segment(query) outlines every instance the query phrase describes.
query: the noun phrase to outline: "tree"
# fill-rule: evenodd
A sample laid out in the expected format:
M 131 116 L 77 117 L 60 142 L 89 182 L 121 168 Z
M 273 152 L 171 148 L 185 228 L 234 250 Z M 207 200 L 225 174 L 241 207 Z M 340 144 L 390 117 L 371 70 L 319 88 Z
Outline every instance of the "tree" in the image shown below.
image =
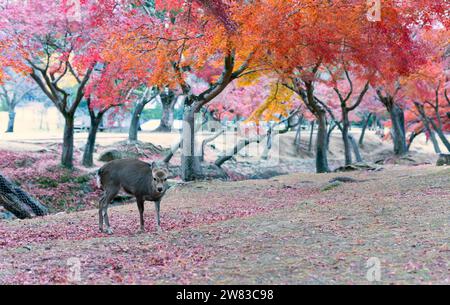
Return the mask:
M 367 9 L 364 3 L 356 3 L 350 6 L 346 1 L 323 2 L 313 1 L 300 2 L 294 1 L 279 1 L 273 0 L 254 4 L 257 8 L 248 13 L 245 18 L 253 21 L 248 23 L 248 31 L 253 33 L 254 37 L 263 37 L 264 49 L 269 51 L 264 59 L 269 67 L 278 74 L 283 83 L 298 94 L 318 120 L 318 134 L 316 148 L 316 156 L 317 172 L 327 171 L 326 148 L 326 112 L 315 99 L 315 88 L 322 78 L 325 67 L 332 67 L 341 62 L 348 62 L 355 66 L 361 66 L 366 70 L 369 83 L 378 91 L 380 100 L 391 115 L 395 154 L 402 155 L 406 150 L 406 134 L 404 126 L 404 105 L 395 99 L 400 78 L 411 73 L 423 63 L 427 49 L 415 36 L 415 30 L 418 26 L 429 27 L 437 18 L 448 24 L 448 18 L 445 19 L 446 10 L 440 5 L 435 5 L 429 1 L 421 1 L 415 4 L 382 2 L 382 20 L 373 24 L 366 19 Z M 265 17 L 259 19 L 253 17 L 252 12 Z M 423 9 L 428 6 L 427 13 L 423 14 Z
M 66 1 L 57 2 L 46 0 L 37 2 L 28 0 L 26 3 L 6 2 L 2 8 L 1 14 L 5 21 L 2 31 L 7 36 L 14 37 L 14 41 L 9 50 L 11 58 L 26 65 L 24 72 L 28 73 L 39 87 L 52 102 L 63 116 L 65 121 L 61 162 L 62 166 L 73 168 L 73 153 L 74 145 L 73 140 L 75 112 L 85 96 L 85 89 L 94 68 L 99 59 L 99 54 L 102 43 L 107 36 L 107 23 L 115 13 L 115 0 L 102 0 L 95 4 L 84 2 L 79 6 L 79 10 L 75 10 L 73 6 Z
M 354 150 L 358 162 L 362 162 L 358 147 L 352 135 L 349 134 L 350 120 L 349 116 L 362 102 L 369 89 L 369 81 L 359 80 L 356 82 L 352 77 L 351 72 L 348 71 L 348 64 L 344 64 L 341 66 L 334 66 L 335 71 L 328 70 L 332 80 L 330 85 L 329 85 L 336 94 L 338 98 L 341 117 L 341 122 L 337 121 L 335 122 L 341 131 L 344 145 L 345 165 L 349 165 L 352 164 L 352 149 Z M 353 99 L 354 101 L 350 106 L 348 102 Z M 323 102 L 322 102 L 321 103 L 324 107 L 328 106 Z M 361 72 L 356 70 L 355 68 L 354 73 Z M 344 94 L 343 90 L 348 91 Z
M 93 155 L 97 132 L 104 115 L 111 110 L 127 109 L 131 104 L 133 88 L 141 83 L 141 79 L 135 77 L 135 69 L 126 69 L 121 60 L 108 61 L 108 56 L 104 56 L 102 65 L 93 74 L 90 82 L 86 87 L 85 93 L 90 119 L 90 125 L 88 137 L 85 147 L 82 162 L 83 166 L 90 167 L 93 165 Z
M 259 3 L 256 10 L 249 11 L 244 19 L 252 19 L 252 23 L 248 23 L 248 33 L 253 32 L 252 37 L 264 37 L 264 49 L 268 50 L 263 58 L 266 66 L 277 74 L 280 81 L 285 87 L 295 92 L 318 122 L 318 129 L 316 139 L 316 172 L 321 173 L 329 171 L 327 155 L 328 146 L 327 141 L 327 112 L 316 96 L 315 89 L 320 80 L 326 66 L 334 64 L 341 57 L 343 45 L 347 50 L 357 50 L 362 43 L 361 38 L 364 26 L 360 17 L 365 16 L 366 10 L 364 5 L 349 6 L 340 1 L 329 3 L 310 1 L 306 3 L 293 1 L 268 1 Z M 265 18 L 255 18 L 254 11 Z M 347 26 L 352 23 L 352 27 Z
M 159 127 L 154 131 L 161 132 L 171 132 L 174 120 L 174 108 L 178 100 L 178 95 L 172 90 L 166 87 L 159 95 L 162 106 L 162 115 Z
M 448 41 L 446 41 L 449 31 L 445 28 L 437 25 L 430 29 L 423 29 L 417 30 L 416 39 L 420 40 L 425 46 L 427 51 L 427 61 L 415 71 L 406 77 L 402 78 L 402 89 L 400 93 L 402 99 L 411 106 L 409 108 L 417 111 L 416 116 L 422 121 L 423 127 L 433 143 L 436 153 L 440 153 L 440 149 L 435 134 L 435 132 L 448 151 L 450 151 L 450 143 L 445 134 L 448 125 L 444 123 L 448 118 L 450 111 L 450 105 L 447 94 L 448 80 L 447 72 L 449 60 L 446 55 L 448 48 Z
M 146 12 L 154 15 L 152 27 L 144 29 L 145 33 L 141 33 L 143 45 L 141 49 L 149 51 L 145 54 L 154 59 L 150 73 L 149 82 L 160 87 L 178 87 L 182 91 L 184 106 L 182 140 L 182 158 L 181 171 L 183 180 L 193 180 L 202 176 L 199 157 L 196 150 L 195 131 L 195 117 L 201 110 L 205 106 L 221 93 L 231 82 L 244 74 L 249 68 L 249 61 L 253 54 L 253 47 L 243 47 L 240 38 L 237 24 L 234 20 L 234 14 L 241 10 L 233 10 L 233 6 L 221 1 L 170 1 L 163 2 L 156 1 L 155 5 L 156 12 L 165 11 L 164 17 L 158 18 L 158 14 L 146 9 Z M 204 79 L 208 84 L 208 88 L 201 92 L 195 94 L 192 89 L 192 80 L 195 76 Z M 212 66 L 218 72 L 206 77 L 201 73 L 210 71 Z
M 7 69 L 5 76 L 2 83 L 0 83 L 0 98 L 8 109 L 9 118 L 6 132 L 9 133 L 14 132 L 15 116 L 16 116 L 15 109 L 19 104 L 24 102 L 24 100 L 27 96 L 31 95 L 34 90 L 36 90 L 35 86 L 29 82 L 27 78 L 19 76 L 10 69 Z
M 157 97 L 158 92 L 157 88 L 151 88 L 145 87 L 142 92 L 134 93 L 139 96 L 138 100 L 135 103 L 130 124 L 128 139 L 130 143 L 138 141 L 138 133 L 140 125 L 140 117 L 145 106 L 152 101 Z
M 435 134 L 435 132 L 448 151 L 450 151 L 450 143 L 445 134 L 446 126 L 442 121 L 447 119 L 447 114 L 450 108 L 450 106 L 445 99 L 445 90 L 442 86 L 446 79 L 441 66 L 430 62 L 426 67 L 404 80 L 405 82 L 403 90 L 404 95 L 403 98 L 407 101 L 412 101 L 413 106 L 411 108 L 412 115 L 420 120 L 427 134 L 430 138 L 433 144 L 436 153 L 441 153 Z

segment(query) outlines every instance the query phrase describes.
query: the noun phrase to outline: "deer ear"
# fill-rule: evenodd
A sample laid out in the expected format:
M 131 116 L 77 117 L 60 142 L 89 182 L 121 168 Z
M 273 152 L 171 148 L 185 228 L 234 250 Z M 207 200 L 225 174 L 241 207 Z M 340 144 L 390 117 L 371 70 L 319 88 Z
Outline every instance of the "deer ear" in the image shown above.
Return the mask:
M 163 168 L 164 173 L 165 171 L 166 176 L 169 176 L 170 174 L 170 172 L 168 168 Z
M 151 164 L 152 171 L 153 170 L 157 168 L 156 162 L 153 161 Z

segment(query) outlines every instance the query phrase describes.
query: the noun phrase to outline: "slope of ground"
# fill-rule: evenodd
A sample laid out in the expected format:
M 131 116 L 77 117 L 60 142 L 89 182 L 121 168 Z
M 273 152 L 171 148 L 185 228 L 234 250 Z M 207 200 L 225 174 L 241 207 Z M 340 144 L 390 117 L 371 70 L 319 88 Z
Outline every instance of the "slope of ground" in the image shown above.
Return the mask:
M 146 219 L 147 234 L 137 234 L 138 224 L 137 208 L 133 204 L 110 207 L 110 216 L 115 235 L 109 236 L 97 231 L 97 210 L 91 210 L 67 214 L 58 214 L 30 220 L 0 221 L 0 284 L 25 283 L 69 283 L 73 260 L 80 260 L 80 283 L 184 283 L 263 284 L 368 283 L 366 263 L 369 258 L 376 257 L 381 261 L 381 283 L 435 283 L 448 284 L 450 280 L 450 233 L 449 226 L 450 208 L 450 169 L 427 166 L 407 167 L 393 166 L 379 172 L 357 172 L 346 174 L 360 182 L 329 186 L 328 181 L 338 174 L 298 174 L 263 180 L 232 182 L 205 182 L 188 184 L 171 189 L 162 204 L 162 225 L 164 233 L 155 233 L 152 204 L 147 202 Z

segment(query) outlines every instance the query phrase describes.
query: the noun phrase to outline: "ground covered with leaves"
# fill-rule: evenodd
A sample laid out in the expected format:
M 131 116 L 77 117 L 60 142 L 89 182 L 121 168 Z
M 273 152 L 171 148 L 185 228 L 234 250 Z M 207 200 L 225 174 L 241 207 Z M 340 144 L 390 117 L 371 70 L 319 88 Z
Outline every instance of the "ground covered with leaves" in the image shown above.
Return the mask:
M 372 257 L 380 259 L 381 284 L 421 283 L 450 284 L 450 208 L 450 169 L 425 165 L 416 167 L 388 166 L 380 172 L 360 172 L 333 174 L 297 174 L 264 180 L 229 182 L 213 181 L 180 185 L 170 190 L 162 203 L 162 234 L 155 231 L 153 203 L 146 203 L 146 233 L 138 234 L 138 213 L 135 204 L 122 204 L 110 208 L 110 221 L 116 233 L 111 236 L 98 232 L 96 209 L 70 213 L 63 213 L 30 220 L 0 221 L 0 284 L 44 283 L 134 283 L 157 284 L 163 283 L 196 284 L 303 284 L 371 283 L 367 280 L 367 260 Z M 74 259 L 80 262 L 80 281 L 73 279 L 72 263 Z M 343 175 L 356 179 L 349 182 L 329 183 L 331 179 Z

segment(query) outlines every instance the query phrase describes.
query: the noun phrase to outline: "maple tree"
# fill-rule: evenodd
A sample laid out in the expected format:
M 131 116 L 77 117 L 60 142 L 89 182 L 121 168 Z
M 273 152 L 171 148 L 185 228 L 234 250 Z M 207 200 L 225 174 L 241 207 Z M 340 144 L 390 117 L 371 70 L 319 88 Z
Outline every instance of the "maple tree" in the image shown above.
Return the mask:
M 449 127 L 447 122 L 449 118 L 450 108 L 447 92 L 449 81 L 446 69 L 448 69 L 449 59 L 446 55 L 448 44 L 445 40 L 448 35 L 448 30 L 442 27 L 438 27 L 433 29 L 423 29 L 417 33 L 417 38 L 418 36 L 427 48 L 427 61 L 413 73 L 402 79 L 401 84 L 402 88 L 400 92 L 401 97 L 404 102 L 409 105 L 409 116 L 418 122 L 414 128 L 417 129 L 423 128 L 427 136 L 431 139 L 436 153 L 441 152 L 435 133 L 449 152 L 450 150 L 450 143 L 445 134 Z
M 99 61 L 99 54 L 103 45 L 108 20 L 113 20 L 115 1 L 103 0 L 96 3 L 85 2 L 76 7 L 69 1 L 29 1 L 25 3 L 13 2 L 3 2 L 1 13 L 4 23 L 2 29 L 3 34 L 14 38 L 8 49 L 8 56 L 12 61 L 17 62 L 16 66 L 23 66 L 23 72 L 28 73 L 45 94 L 49 98 L 64 117 L 65 123 L 61 161 L 62 165 L 70 168 L 73 167 L 73 143 L 74 121 L 75 112 L 85 96 L 85 89 L 96 65 Z
M 257 24 L 248 28 L 249 32 L 254 30 L 258 32 L 255 36 L 264 38 L 264 48 L 270 51 L 270 56 L 264 56 L 265 64 L 279 75 L 280 83 L 285 87 L 296 93 L 303 101 L 308 109 L 316 118 L 318 122 L 318 129 L 316 145 L 316 166 L 317 172 L 329 172 L 327 157 L 327 112 L 315 95 L 315 87 L 320 78 L 323 71 L 323 67 L 338 62 L 343 48 L 347 49 L 346 45 L 353 43 L 352 47 L 356 49 L 361 43 L 360 37 L 363 26 L 348 28 L 347 24 L 360 25 L 360 20 L 364 15 L 365 7 L 359 4 L 354 7 L 347 6 L 342 2 L 336 1 L 330 5 L 320 2 L 308 1 L 304 3 L 284 1 L 264 1 L 259 4 L 259 8 L 267 18 L 257 20 Z M 267 107 L 272 103 L 266 103 L 262 107 Z M 277 103 L 276 99 L 270 101 Z M 247 20 L 251 16 L 245 16 Z
M 89 167 L 93 166 L 93 154 L 95 146 L 96 135 L 104 116 L 109 110 L 114 109 L 117 111 L 121 109 L 127 109 L 130 105 L 132 101 L 132 89 L 140 84 L 140 80 L 128 75 L 134 71 L 123 71 L 119 64 L 117 67 L 114 62 L 109 62 L 103 61 L 103 67 L 98 71 L 94 71 L 89 83 L 86 87 L 84 94 L 90 118 L 90 125 L 89 132 L 83 155 L 82 162 L 83 165 Z
M 156 98 L 159 90 L 153 87 L 151 88 L 144 86 L 144 88 L 139 88 L 134 90 L 134 95 L 139 96 L 135 102 L 129 129 L 128 138 L 128 142 L 135 142 L 138 140 L 138 136 L 140 117 L 145 106 L 149 103 Z
M 183 136 L 182 155 L 182 176 L 184 180 L 191 180 L 201 176 L 201 169 L 195 141 L 195 116 L 206 105 L 216 97 L 235 79 L 239 77 L 249 69 L 249 60 L 253 55 L 254 45 L 243 47 L 238 34 L 238 26 L 234 20 L 232 6 L 221 1 L 155 1 L 155 6 L 144 11 L 153 20 L 151 26 L 144 26 L 139 33 L 130 39 L 142 44 L 138 48 L 146 51 L 146 55 L 153 60 L 149 78 L 149 83 L 162 88 L 167 87 L 179 87 L 184 98 Z M 202 92 L 194 93 L 192 89 L 192 77 L 199 77 L 208 82 L 208 87 Z M 161 16 L 157 14 L 161 11 L 165 13 Z
M 261 1 L 180 0 L 162 1 L 123 1 L 103 0 L 95 4 L 85 0 L 75 9 L 71 1 L 29 3 L 20 11 L 18 4 L 6 2 L 1 11 L 6 18 L 2 22 L 1 52 L 11 56 L 2 58 L 3 62 L 31 75 L 64 116 L 66 121 L 62 161 L 67 166 L 72 166 L 73 118 L 78 105 L 84 100 L 89 104 L 92 128 L 83 164 L 91 164 L 91 154 L 97 126 L 104 113 L 112 109 L 130 109 L 137 88 L 157 88 L 163 105 L 163 116 L 159 130 L 168 130 L 172 120 L 171 110 L 179 94 L 183 97 L 184 115 L 182 160 L 182 177 L 188 181 L 202 174 L 196 150 L 194 116 L 206 108 L 220 118 L 247 118 L 266 121 L 286 117 L 295 109 L 296 100 L 304 103 L 303 117 L 311 115 L 318 125 L 316 148 L 316 172 L 329 172 L 327 153 L 330 134 L 337 127 L 342 130 L 346 164 L 352 163 L 351 148 L 357 153 L 352 136 L 348 131 L 351 121 L 358 120 L 356 114 L 371 86 L 390 115 L 390 123 L 395 153 L 401 155 L 407 151 L 405 122 L 405 110 L 409 119 L 414 104 L 403 98 L 402 87 L 404 80 L 437 57 L 427 59 L 426 52 L 431 49 L 427 44 L 431 39 L 421 32 L 436 33 L 436 24 L 444 28 L 448 25 L 445 6 L 422 0 L 414 4 L 382 1 L 381 21 L 373 22 L 368 21 L 366 3 L 342 1 L 321 2 L 312 0 L 298 1 L 267 0 Z M 438 103 L 422 103 L 429 123 L 444 143 L 447 124 L 447 79 L 441 81 Z M 139 115 L 149 98 L 144 93 L 133 109 L 129 140 L 136 141 Z M 52 12 L 44 22 L 37 17 L 48 11 Z M 444 32 L 434 41 L 445 41 L 449 32 Z M 321 91 L 330 90 L 336 95 L 323 97 Z M 204 87 L 198 87 L 198 80 L 202 80 Z M 362 144 L 364 131 L 359 139 Z M 367 125 L 372 116 L 366 118 Z M 426 13 L 421 10 L 428 6 Z
M 324 75 L 343 64 L 356 67 L 365 72 L 359 77 L 374 87 L 380 100 L 389 112 L 391 119 L 395 153 L 399 155 L 406 153 L 406 132 L 404 124 L 404 106 L 396 98 L 399 80 L 413 72 L 424 63 L 426 50 L 421 42 L 414 38 L 416 24 L 429 24 L 428 17 L 432 15 L 444 18 L 445 10 L 441 5 L 433 6 L 432 12 L 426 16 L 420 13 L 426 4 L 425 1 L 416 6 L 393 3 L 382 1 L 382 19 L 378 22 L 369 22 L 366 17 L 367 7 L 363 4 L 357 3 L 350 5 L 344 1 L 334 1 L 330 3 L 311 1 L 300 2 L 278 1 L 263 1 L 257 9 L 266 17 L 259 20 L 255 18 L 256 23 L 248 29 L 255 33 L 255 37 L 264 37 L 264 48 L 270 50 L 265 58 L 267 65 L 277 72 L 284 85 L 298 94 L 319 122 L 316 149 L 317 172 L 329 171 L 326 152 L 327 142 L 326 132 L 327 120 L 326 106 L 316 96 L 315 89 L 323 80 Z M 253 15 L 249 12 L 245 19 L 252 19 Z M 345 97 L 339 96 L 340 101 L 345 100 Z M 348 152 L 346 160 L 350 161 Z M 343 106 L 343 113 L 347 112 Z
M 408 150 L 406 136 L 407 130 L 405 114 L 412 106 L 408 100 L 402 98 L 402 79 L 407 78 L 421 69 L 428 61 L 428 55 L 432 50 L 426 41 L 419 38 L 421 30 L 430 29 L 435 32 L 437 24 L 448 24 L 448 20 L 445 16 L 446 9 L 439 4 L 430 3 L 426 1 L 420 1 L 411 6 L 411 3 L 384 4 L 387 8 L 381 23 L 376 23 L 376 27 L 373 33 L 374 37 L 382 37 L 381 43 L 385 44 L 384 48 L 378 48 L 376 52 L 367 55 L 366 57 L 379 62 L 375 67 L 376 75 L 371 84 L 376 90 L 378 97 L 390 115 L 391 134 L 394 145 L 394 154 L 403 156 Z M 390 50 L 389 56 L 385 56 L 386 49 Z M 426 5 L 428 9 L 424 12 Z
M 16 73 L 10 69 L 5 69 L 2 83 L 0 83 L 0 101 L 2 101 L 7 108 L 8 112 L 8 123 L 6 132 L 9 133 L 14 132 L 15 119 L 16 115 L 15 109 L 17 107 L 25 102 L 25 98 L 29 98 L 35 92 L 36 88 L 32 82 L 28 78 L 23 76 Z
M 334 71 L 328 68 L 328 72 L 330 77 L 330 83 L 325 86 L 330 88 L 338 98 L 333 100 L 334 97 L 326 96 L 329 100 L 328 102 L 324 102 L 322 98 L 319 99 L 320 103 L 327 111 L 330 115 L 335 125 L 332 125 L 338 127 L 341 132 L 344 145 L 345 164 L 348 165 L 352 164 L 352 148 L 354 152 L 357 162 L 362 162 L 362 158 L 355 140 L 349 132 L 351 115 L 352 115 L 354 110 L 361 105 L 369 89 L 369 81 L 357 79 L 354 75 L 357 73 L 364 73 L 355 69 L 350 72 L 345 64 L 341 66 L 338 65 L 333 67 Z M 340 120 L 337 119 L 332 110 L 333 109 L 339 109 Z M 318 92 L 318 96 L 320 96 L 320 92 Z

